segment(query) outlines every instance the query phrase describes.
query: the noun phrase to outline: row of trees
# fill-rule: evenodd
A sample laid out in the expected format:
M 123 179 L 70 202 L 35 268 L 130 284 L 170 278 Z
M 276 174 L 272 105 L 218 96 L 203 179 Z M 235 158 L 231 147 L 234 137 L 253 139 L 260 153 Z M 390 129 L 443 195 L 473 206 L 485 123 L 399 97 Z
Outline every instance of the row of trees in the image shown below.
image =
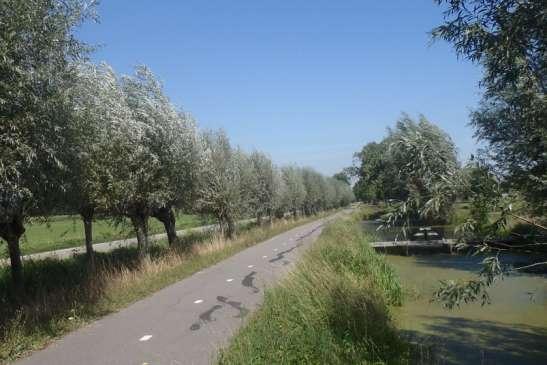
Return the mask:
M 152 217 L 163 222 L 170 245 L 176 241 L 175 209 L 214 215 L 227 236 L 233 236 L 238 218 L 255 216 L 260 223 L 264 217 L 282 216 L 287 212 L 312 214 L 320 210 L 347 205 L 353 198 L 349 184 L 336 179 L 324 177 L 313 170 L 290 166 L 277 168 L 268 156 L 260 152 L 247 153 L 232 145 L 224 132 L 200 132 L 191 116 L 175 107 L 165 94 L 161 84 L 146 66 L 137 66 L 133 75 L 120 77 L 106 64 L 95 65 L 85 60 L 90 48 L 73 37 L 73 29 L 86 19 L 94 16 L 93 2 L 82 1 L 8 0 L 0 4 L 0 75 L 0 237 L 8 243 L 13 283 L 22 289 L 23 275 L 19 244 L 28 217 L 56 212 L 76 212 L 81 216 L 85 229 L 85 241 L 90 263 L 93 264 L 92 223 L 97 214 L 119 221 L 128 219 L 134 227 L 141 256 L 148 254 L 148 220 Z

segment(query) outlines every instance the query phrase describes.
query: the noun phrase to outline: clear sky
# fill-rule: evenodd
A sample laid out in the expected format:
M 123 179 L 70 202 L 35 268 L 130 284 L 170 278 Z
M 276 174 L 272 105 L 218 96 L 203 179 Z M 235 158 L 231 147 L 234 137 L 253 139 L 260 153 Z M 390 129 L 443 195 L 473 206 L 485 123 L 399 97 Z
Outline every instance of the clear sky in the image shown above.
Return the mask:
M 447 131 L 457 144 L 462 159 L 475 150 L 472 128 L 467 126 L 470 108 L 476 107 L 479 96 L 480 68 L 457 58 L 450 45 L 440 42 L 430 45 L 428 32 L 442 21 L 441 9 L 430 0 L 367 1 L 363 0 L 201 0 L 167 1 L 103 0 L 99 7 L 100 23 L 85 25 L 79 32 L 79 38 L 102 47 L 93 55 L 93 60 L 109 62 L 119 73 L 130 73 L 134 64 L 144 63 L 149 66 L 163 82 L 172 102 L 195 115 L 201 128 L 224 128 L 232 141 L 247 150 L 258 149 L 268 153 L 277 164 L 294 163 L 313 167 L 325 174 L 332 174 L 352 164 L 352 155 L 368 142 L 381 139 L 403 111 L 415 116 L 421 113 Z

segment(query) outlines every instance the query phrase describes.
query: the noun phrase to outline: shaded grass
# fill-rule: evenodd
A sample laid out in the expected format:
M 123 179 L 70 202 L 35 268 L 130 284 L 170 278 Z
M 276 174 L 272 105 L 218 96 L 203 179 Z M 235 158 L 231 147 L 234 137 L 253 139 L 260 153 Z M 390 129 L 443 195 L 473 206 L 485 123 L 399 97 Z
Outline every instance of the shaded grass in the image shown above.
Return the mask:
M 62 215 L 49 217 L 45 222 L 39 219 L 35 219 L 27 225 L 25 234 L 22 239 L 21 246 L 22 254 L 26 255 L 29 254 L 76 247 L 84 245 L 84 235 L 83 224 L 79 216 Z M 132 227 L 128 222 L 124 221 L 117 225 L 106 219 L 95 219 L 93 229 L 93 242 L 97 243 L 134 237 L 134 232 Z M 179 230 L 191 228 L 214 223 L 211 218 L 188 214 L 178 213 L 176 219 L 176 229 Z M 162 223 L 155 219 L 150 219 L 150 234 L 163 233 L 164 229 Z M 0 258 L 8 258 L 7 247 L 4 242 L 0 238 Z
M 386 262 L 383 257 L 375 253 L 368 243 L 368 239 L 362 231 L 358 219 L 337 221 L 326 228 L 319 239 L 305 255 L 295 270 L 277 287 L 266 291 L 264 304 L 232 341 L 229 347 L 220 353 L 220 364 L 351 364 L 410 363 L 411 349 L 399 336 L 391 320 L 390 306 L 401 304 L 403 293 L 395 272 Z
M 85 256 L 77 256 L 71 259 L 59 260 L 50 259 L 25 262 L 25 292 L 23 297 L 17 296 L 11 291 L 10 284 L 9 267 L 0 268 L 0 364 L 20 357 L 30 351 L 41 348 L 53 339 L 107 314 L 114 312 L 202 269 L 218 262 L 246 248 L 297 226 L 319 218 L 319 216 L 294 221 L 280 220 L 271 225 L 260 226 L 248 225 L 233 240 L 227 240 L 213 232 L 193 233 L 181 237 L 179 244 L 170 248 L 164 241 L 153 246 L 149 260 L 139 261 L 136 248 L 123 248 L 107 253 L 97 253 L 97 267 L 93 272 L 88 267 Z
M 360 206 L 360 214 L 362 219 L 365 220 L 374 220 L 382 217 L 388 211 L 388 207 L 385 204 L 379 203 L 375 205 L 371 204 L 363 203 Z

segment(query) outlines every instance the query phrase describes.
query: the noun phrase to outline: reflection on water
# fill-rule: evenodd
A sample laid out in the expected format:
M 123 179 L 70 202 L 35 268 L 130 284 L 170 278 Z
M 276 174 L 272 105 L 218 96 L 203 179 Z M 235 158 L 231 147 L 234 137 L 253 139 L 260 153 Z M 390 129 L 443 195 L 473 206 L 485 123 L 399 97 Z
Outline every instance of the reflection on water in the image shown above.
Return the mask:
M 426 364 L 547 364 L 547 277 L 538 275 L 534 276 L 525 274 L 507 277 L 495 285 L 490 292 L 493 304 L 482 307 L 477 303 L 466 305 L 451 311 L 443 309 L 439 304 L 430 302 L 433 292 L 438 286 L 438 280 L 471 278 L 479 268 L 480 257 L 445 255 L 437 255 L 402 257 L 404 256 L 387 256 L 388 260 L 398 272 L 408 293 L 405 305 L 400 309 L 396 309 L 395 315 L 398 325 L 413 342 L 423 345 L 425 349 L 431 347 L 434 359 L 428 359 L 426 354 L 422 360 Z M 519 262 L 519 257 L 507 257 L 511 260 Z

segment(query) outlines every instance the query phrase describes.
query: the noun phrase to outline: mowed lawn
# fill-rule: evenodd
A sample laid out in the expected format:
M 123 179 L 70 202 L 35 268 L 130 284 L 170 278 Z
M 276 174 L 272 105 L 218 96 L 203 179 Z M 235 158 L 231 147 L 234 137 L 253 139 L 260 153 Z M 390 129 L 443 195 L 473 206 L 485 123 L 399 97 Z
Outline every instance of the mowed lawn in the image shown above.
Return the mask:
M 49 217 L 48 222 L 42 222 L 37 220 L 26 225 L 26 232 L 21 241 L 21 249 L 23 254 L 28 254 L 81 246 L 84 246 L 84 233 L 83 224 L 78 215 L 70 216 L 65 215 Z M 133 237 L 135 236 L 129 221 L 125 221 L 118 225 L 114 225 L 111 221 L 104 219 L 98 219 L 94 222 L 93 231 L 93 242 L 97 243 Z M 212 219 L 195 215 L 179 213 L 177 216 L 177 222 L 176 226 L 178 230 L 196 227 L 213 223 Z M 150 218 L 150 234 L 163 233 L 164 231 L 163 224 L 154 218 Z M 0 258 L 8 258 L 7 248 L 5 242 L 0 239 Z

